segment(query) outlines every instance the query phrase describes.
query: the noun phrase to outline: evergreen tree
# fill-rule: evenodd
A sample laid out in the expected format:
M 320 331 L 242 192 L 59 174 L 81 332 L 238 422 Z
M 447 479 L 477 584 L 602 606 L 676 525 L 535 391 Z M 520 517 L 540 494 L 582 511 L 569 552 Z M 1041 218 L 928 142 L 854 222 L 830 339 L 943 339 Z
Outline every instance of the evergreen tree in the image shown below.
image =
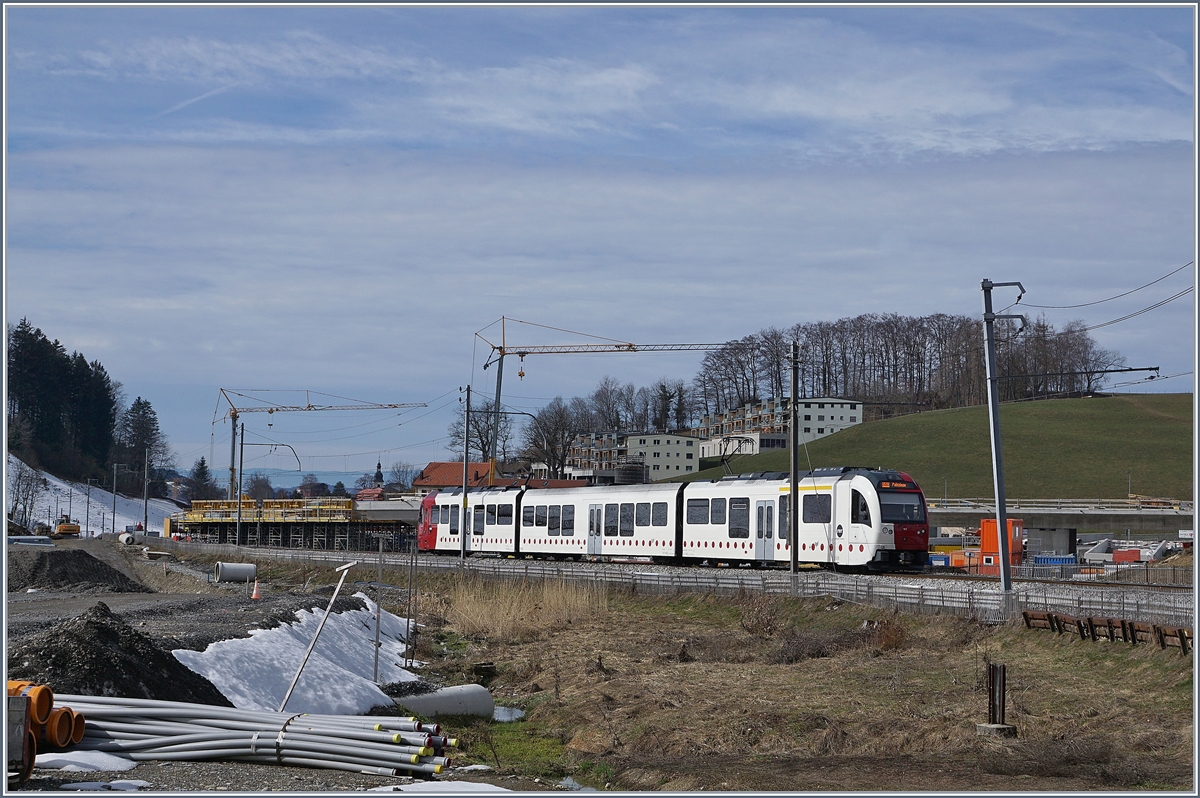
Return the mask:
M 214 480 L 204 457 L 202 456 L 194 464 L 187 478 L 191 500 L 215 499 L 220 497 L 221 492 Z
M 8 353 L 9 389 L 6 408 L 10 432 L 8 443 L 11 452 L 37 463 L 59 476 L 77 479 L 104 474 L 112 448 L 118 402 L 119 384 L 111 381 L 98 360 L 91 363 L 78 351 L 68 356 L 59 341 L 51 341 L 25 318 L 8 330 Z
M 172 456 L 165 437 L 160 430 L 156 414 L 150 402 L 138 396 L 121 417 L 118 427 L 120 444 L 119 455 L 132 472 L 128 472 L 128 486 L 140 486 L 142 477 L 137 474 L 146 465 L 154 469 L 171 465 Z
M 331 496 L 342 497 L 347 497 L 347 492 L 346 487 L 342 481 L 338 481 L 333 487 L 331 491 Z

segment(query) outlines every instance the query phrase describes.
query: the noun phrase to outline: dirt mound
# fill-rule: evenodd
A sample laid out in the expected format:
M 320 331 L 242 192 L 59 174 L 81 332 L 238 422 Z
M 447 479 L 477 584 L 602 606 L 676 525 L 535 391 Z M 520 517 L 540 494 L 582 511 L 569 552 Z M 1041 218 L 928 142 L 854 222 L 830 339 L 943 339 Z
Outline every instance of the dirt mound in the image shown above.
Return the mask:
M 8 553 L 8 592 L 24 592 L 31 589 L 85 593 L 154 592 L 81 549 L 23 550 L 13 546 Z
M 233 706 L 207 679 L 190 670 L 146 636 L 135 630 L 111 612 L 106 604 L 98 601 L 95 606 L 73 619 L 24 639 L 11 640 L 7 661 L 9 678 L 27 680 L 48 684 L 58 693 L 112 696 L 191 702 L 223 706 Z

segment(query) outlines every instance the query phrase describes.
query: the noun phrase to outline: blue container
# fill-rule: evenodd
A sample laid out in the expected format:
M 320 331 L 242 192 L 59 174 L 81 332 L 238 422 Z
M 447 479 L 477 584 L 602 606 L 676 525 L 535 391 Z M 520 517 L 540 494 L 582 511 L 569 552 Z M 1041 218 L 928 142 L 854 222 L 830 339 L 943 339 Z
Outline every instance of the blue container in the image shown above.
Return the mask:
M 949 566 L 949 555 L 945 553 L 930 553 L 928 557 L 928 564 L 935 567 L 942 566 Z
M 1036 565 L 1073 565 L 1077 562 L 1074 554 L 1067 554 L 1065 555 L 1034 555 L 1033 562 Z

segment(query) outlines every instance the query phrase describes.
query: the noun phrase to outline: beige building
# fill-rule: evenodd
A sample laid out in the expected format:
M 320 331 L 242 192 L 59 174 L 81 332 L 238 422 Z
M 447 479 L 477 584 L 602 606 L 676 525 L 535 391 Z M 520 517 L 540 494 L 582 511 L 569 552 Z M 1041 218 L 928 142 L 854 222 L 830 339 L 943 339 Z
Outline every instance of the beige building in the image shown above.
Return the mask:
M 755 454 L 775 448 L 788 448 L 789 399 L 770 399 L 745 405 L 715 416 L 705 416 L 692 432 L 700 440 L 699 451 L 701 457 L 715 457 L 724 454 Z M 858 401 L 835 397 L 814 397 L 799 399 L 798 416 L 801 442 L 806 442 L 829 435 L 862 422 L 862 404 Z
M 639 468 L 644 469 L 644 481 L 650 482 L 683 475 L 698 470 L 699 450 L 697 440 L 691 435 L 679 433 L 639 432 L 604 432 L 578 435 L 569 451 L 565 470 L 568 478 L 587 479 L 595 484 L 630 482 Z

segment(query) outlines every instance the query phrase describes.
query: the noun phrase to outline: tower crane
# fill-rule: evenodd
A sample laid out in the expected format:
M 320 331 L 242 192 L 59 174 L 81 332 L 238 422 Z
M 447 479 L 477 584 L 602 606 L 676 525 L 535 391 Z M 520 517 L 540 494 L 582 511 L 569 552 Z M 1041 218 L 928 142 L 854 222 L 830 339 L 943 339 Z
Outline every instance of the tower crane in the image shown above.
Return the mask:
M 524 377 L 523 361 L 526 356 L 536 354 L 581 354 L 677 351 L 710 351 L 719 349 L 726 345 L 722 343 L 710 344 L 637 344 L 515 319 L 508 319 L 502 315 L 501 320 L 501 344 L 492 343 L 477 332 L 476 336 L 491 348 L 491 353 L 483 367 L 485 371 L 494 361 L 497 365 L 496 389 L 489 463 L 489 485 L 494 483 L 499 432 L 500 401 L 502 388 L 503 364 L 506 355 L 518 355 L 522 364 L 517 376 Z M 602 343 L 563 345 L 544 345 L 508 347 L 506 343 L 506 324 L 508 320 L 532 326 L 599 339 Z
M 231 500 L 236 497 L 237 479 L 236 457 L 237 423 L 240 413 L 263 412 L 270 414 L 277 412 L 388 409 L 403 409 L 427 407 L 427 403 L 373 403 L 361 402 L 349 405 L 324 405 L 311 403 L 310 390 L 305 390 L 305 405 L 284 405 L 275 403 L 238 407 L 231 396 L 241 399 L 261 402 L 265 400 L 245 395 L 231 389 L 220 388 L 220 394 L 230 406 L 224 417 L 230 417 L 234 433 L 231 437 L 230 481 L 229 496 Z

